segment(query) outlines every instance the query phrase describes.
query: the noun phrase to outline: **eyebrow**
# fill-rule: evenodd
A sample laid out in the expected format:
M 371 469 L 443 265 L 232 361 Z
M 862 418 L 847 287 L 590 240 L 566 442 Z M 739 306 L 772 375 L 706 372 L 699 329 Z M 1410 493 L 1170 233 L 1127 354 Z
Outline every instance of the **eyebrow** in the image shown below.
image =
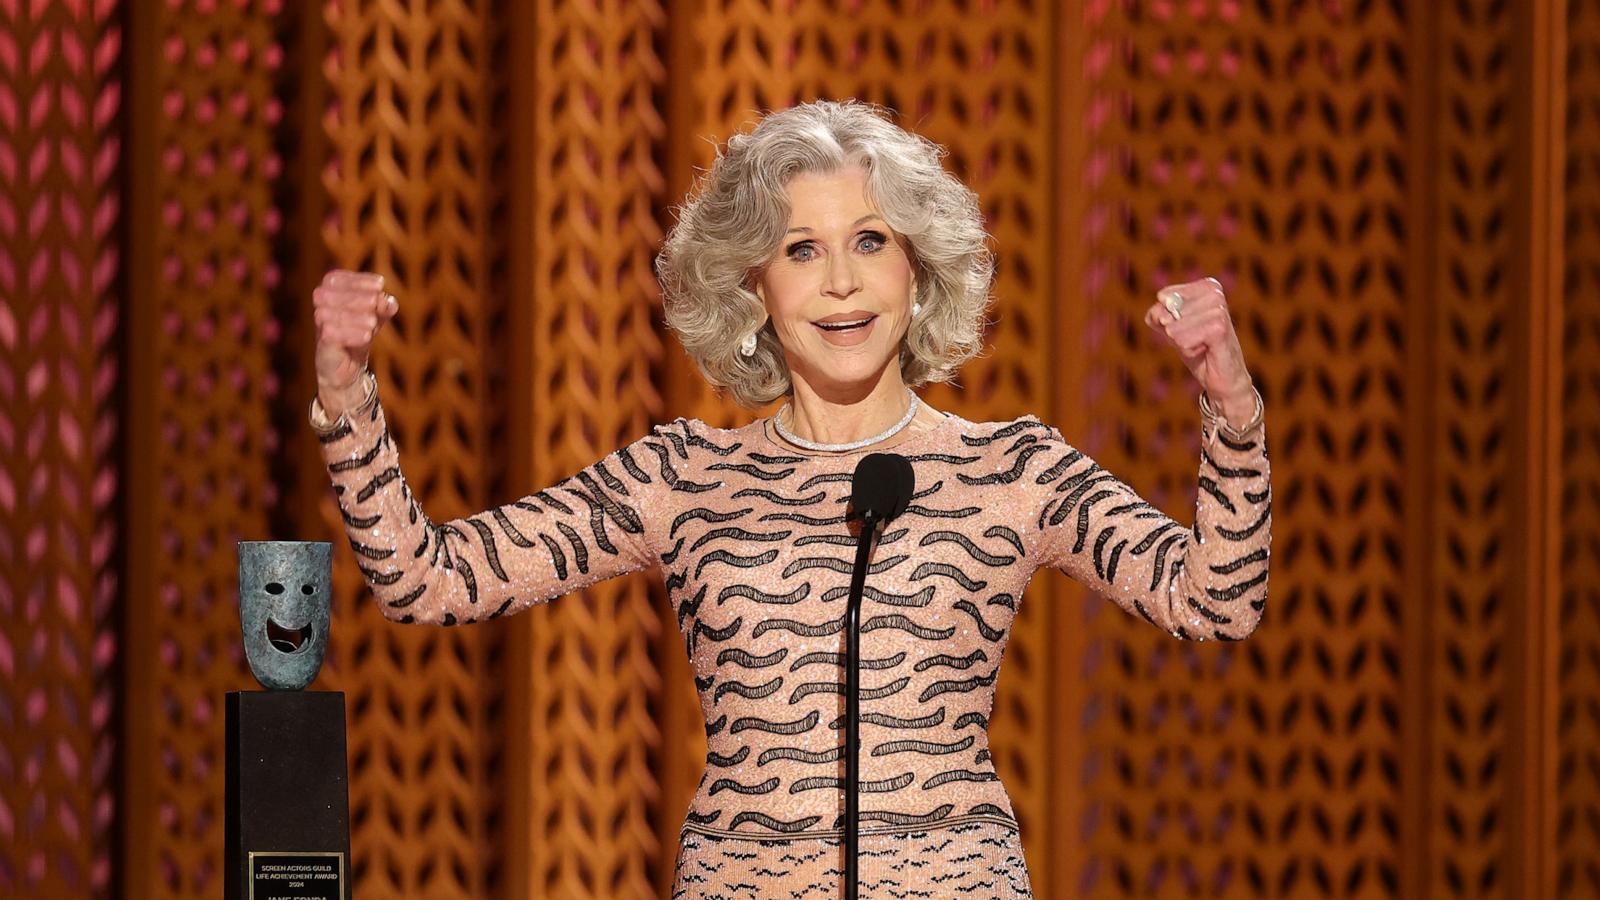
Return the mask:
M 881 219 L 881 215 L 869 213 L 856 220 L 850 227 L 853 229 L 873 219 Z M 808 227 L 795 227 L 787 230 L 785 234 L 796 232 L 810 233 L 812 229 Z

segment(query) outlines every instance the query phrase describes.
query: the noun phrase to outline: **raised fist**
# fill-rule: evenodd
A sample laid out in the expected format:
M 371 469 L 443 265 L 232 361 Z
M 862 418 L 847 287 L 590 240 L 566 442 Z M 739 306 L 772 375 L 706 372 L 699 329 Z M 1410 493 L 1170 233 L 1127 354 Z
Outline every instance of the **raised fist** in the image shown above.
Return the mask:
M 1198 281 L 1167 286 L 1158 291 L 1158 300 L 1146 310 L 1144 321 L 1159 338 L 1176 349 L 1184 363 L 1212 401 L 1229 420 L 1237 424 L 1246 420 L 1253 405 L 1253 381 L 1246 367 L 1240 344 L 1221 284 L 1216 278 L 1205 278 Z
M 327 273 L 313 293 L 314 321 L 317 331 L 315 362 L 319 391 L 326 393 L 344 392 L 354 387 L 366 368 L 371 346 L 377 333 L 398 311 L 398 299 L 383 290 L 383 276 L 371 273 L 334 270 Z

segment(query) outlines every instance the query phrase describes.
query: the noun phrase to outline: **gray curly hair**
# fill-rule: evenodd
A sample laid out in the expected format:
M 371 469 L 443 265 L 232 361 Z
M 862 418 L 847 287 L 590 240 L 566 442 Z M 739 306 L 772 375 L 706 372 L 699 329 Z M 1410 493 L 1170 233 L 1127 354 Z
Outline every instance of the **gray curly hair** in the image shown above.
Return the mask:
M 894 124 L 883 109 L 863 102 L 818 100 L 766 115 L 751 132 L 734 135 L 695 185 L 657 259 L 656 268 L 663 289 L 665 321 L 713 387 L 727 388 L 739 404 L 755 409 L 793 390 L 782 349 L 770 323 L 760 329 L 755 355 L 741 356 L 737 345 L 764 320 L 765 307 L 752 288 L 753 276 L 774 254 L 788 226 L 790 211 L 784 186 L 801 173 L 829 173 L 858 164 L 866 172 L 869 195 L 888 225 L 908 243 L 922 309 L 908 330 L 900 355 L 902 380 L 911 387 L 951 380 L 962 364 L 980 353 L 994 265 L 976 194 L 942 167 L 943 147 Z

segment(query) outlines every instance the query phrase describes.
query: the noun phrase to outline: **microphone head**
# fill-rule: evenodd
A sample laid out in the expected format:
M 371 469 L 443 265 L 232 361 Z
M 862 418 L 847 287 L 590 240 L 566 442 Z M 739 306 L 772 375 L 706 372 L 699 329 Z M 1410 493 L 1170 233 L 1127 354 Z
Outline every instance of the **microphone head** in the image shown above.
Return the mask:
M 891 453 L 872 453 L 863 458 L 853 473 L 851 506 L 859 517 L 870 512 L 876 521 L 885 522 L 896 517 L 906 509 L 914 492 L 914 469 L 905 457 Z

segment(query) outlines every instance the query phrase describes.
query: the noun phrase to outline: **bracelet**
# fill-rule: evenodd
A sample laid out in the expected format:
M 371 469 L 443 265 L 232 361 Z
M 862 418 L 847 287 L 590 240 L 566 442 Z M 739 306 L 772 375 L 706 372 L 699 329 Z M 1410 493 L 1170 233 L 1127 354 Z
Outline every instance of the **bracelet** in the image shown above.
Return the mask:
M 1252 391 L 1255 402 L 1254 414 L 1245 425 L 1238 427 L 1233 426 L 1212 408 L 1207 393 L 1202 390 L 1199 400 L 1202 415 L 1206 421 L 1213 426 L 1213 436 L 1218 430 L 1235 442 L 1244 441 L 1249 433 L 1261 425 L 1264 417 L 1264 401 L 1258 389 L 1252 384 Z
M 313 430 L 319 435 L 323 436 L 333 434 L 348 423 L 348 415 L 369 410 L 376 399 L 377 380 L 370 370 L 364 370 L 360 378 L 364 381 L 366 390 L 362 401 L 354 409 L 345 411 L 336 419 L 330 421 L 326 411 L 317 395 L 313 394 L 308 410 L 308 419 Z

